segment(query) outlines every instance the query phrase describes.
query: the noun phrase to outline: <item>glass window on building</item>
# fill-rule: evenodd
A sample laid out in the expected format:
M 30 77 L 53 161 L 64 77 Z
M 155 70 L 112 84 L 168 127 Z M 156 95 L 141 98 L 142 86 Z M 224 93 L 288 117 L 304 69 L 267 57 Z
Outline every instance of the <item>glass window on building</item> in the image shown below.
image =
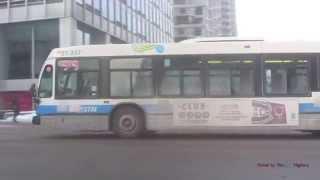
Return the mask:
M 202 34 L 202 28 L 198 27 L 197 27 L 195 28 L 194 29 L 194 33 L 192 33 L 196 36 L 201 36 Z
M 165 33 L 168 32 L 168 23 L 167 25 L 168 22 L 166 18 L 164 18 L 164 31 Z
M 76 0 L 76 4 L 77 3 L 81 5 L 83 5 L 83 0 Z
M 14 41 L 9 43 L 9 59 L 10 57 L 9 66 L 9 73 L 8 75 L 9 79 L 27 79 L 31 78 L 31 39 L 28 38 L 28 40 L 20 41 Z M 31 33 L 29 30 L 30 36 L 28 37 L 31 37 Z
M 165 20 L 162 15 L 160 18 L 160 28 L 162 32 L 162 34 L 165 30 L 164 29 L 164 25 L 165 21 L 163 20 Z
M 101 6 L 100 0 L 93 0 L 94 6 L 94 12 L 99 15 L 101 14 L 101 8 L 100 10 Z
M 87 5 L 91 5 L 92 7 L 92 0 L 85 0 L 85 2 Z
M 44 22 L 24 23 L 19 23 L 11 24 L 3 26 L 3 30 L 7 36 L 4 43 L 7 44 L 8 50 L 6 53 L 7 54 L 2 60 L 8 63 L 7 73 L 6 75 L 8 79 L 24 79 L 37 78 L 40 72 L 43 63 L 46 59 L 52 49 L 59 46 L 58 38 L 59 40 L 59 26 L 57 20 L 49 20 Z
M 118 24 L 122 23 L 121 22 L 121 15 L 120 8 L 121 10 L 120 4 L 121 3 L 117 0 L 115 2 L 115 20 L 117 23 Z
M 139 15 L 135 16 L 137 17 L 137 33 L 140 34 L 141 34 L 142 30 L 141 32 L 141 16 Z
M 115 16 L 114 18 L 115 14 L 115 11 L 114 0 L 110 0 L 108 1 L 109 5 L 108 3 L 109 16 L 109 20 L 112 22 L 116 21 L 115 20 Z
M 161 42 L 161 33 L 159 29 L 157 27 L 157 41 L 158 43 Z
M 91 43 L 91 34 L 86 32 L 84 32 L 84 43 L 82 44 L 86 45 L 90 45 Z
M 158 5 L 160 10 L 164 9 L 163 8 L 163 0 L 159 0 L 159 1 Z
M 147 13 L 145 12 L 146 8 L 145 9 L 146 5 L 145 7 L 146 3 L 146 2 L 147 1 L 143 0 L 141 2 L 141 13 L 144 15 Z
M 149 20 L 150 18 L 150 13 L 149 2 L 145 2 L 145 8 L 146 6 L 145 10 L 146 8 L 145 13 L 146 13 L 145 16 L 146 14 L 146 19 Z
M 132 8 L 133 10 L 137 10 L 137 0 L 132 0 Z
M 77 36 L 76 41 L 77 45 L 87 45 L 99 43 L 94 39 L 97 32 L 96 32 L 91 29 L 86 25 L 78 22 L 77 24 L 77 28 L 76 35 Z
M 160 16 L 159 18 L 160 13 L 156 7 L 155 10 L 155 21 L 156 25 L 159 25 L 159 20 Z
M 76 32 L 76 40 L 75 45 L 83 45 L 83 32 L 79 29 L 77 27 Z
M 132 0 L 126 0 L 126 3 L 128 7 L 131 7 L 132 5 Z
M 150 22 L 154 22 L 154 10 L 155 10 L 152 4 L 150 2 L 149 6 L 150 5 L 149 9 L 150 7 Z
M 137 11 L 140 12 L 141 12 L 141 0 L 136 0 L 137 6 Z
M 132 15 L 133 19 L 132 23 L 133 27 L 133 32 L 134 34 L 137 33 L 137 24 L 136 17 L 136 13 L 133 13 L 133 17 Z
M 142 27 L 141 32 L 144 37 L 146 36 L 146 28 L 145 30 L 146 26 L 146 23 L 142 23 Z M 145 22 L 145 20 L 146 19 L 142 18 L 142 22 Z
M 195 10 L 195 14 L 198 15 L 202 15 L 203 13 L 203 7 L 196 7 Z
M 158 12 L 155 6 L 153 6 L 153 14 L 154 12 L 153 17 L 153 21 L 156 25 L 157 24 L 157 20 L 158 16 L 157 18 L 157 12 Z
M 52 3 L 56 3 L 63 2 L 63 0 L 46 0 L 46 2 L 47 4 Z M 21 0 L 23 1 L 25 0 Z M 30 1 L 31 0 L 29 0 L 29 1 Z
M 149 30 L 150 24 L 148 23 L 146 23 L 145 29 L 146 27 L 145 32 L 146 40 L 149 41 L 150 41 L 150 37 L 149 39 L 150 34 Z
M 121 2 L 121 23 L 123 27 L 127 27 L 128 25 L 127 20 L 127 16 L 126 18 L 127 14 L 127 9 L 125 5 L 126 4 L 122 4 Z
M 108 17 L 108 8 L 107 1 L 103 0 L 101 2 L 101 6 L 102 16 L 106 18 Z
M 147 5 L 149 5 L 148 9 L 149 13 L 148 17 L 149 15 L 149 21 L 152 22 L 153 18 L 153 10 L 152 6 L 154 6 L 150 3 Z
M 152 27 L 151 31 L 152 35 L 151 33 L 152 42 L 156 42 L 157 41 L 156 38 L 156 29 L 154 25 L 150 26 Z
M 130 31 L 132 31 L 132 11 L 129 7 L 127 10 L 127 17 L 126 15 L 127 19 L 127 29 Z

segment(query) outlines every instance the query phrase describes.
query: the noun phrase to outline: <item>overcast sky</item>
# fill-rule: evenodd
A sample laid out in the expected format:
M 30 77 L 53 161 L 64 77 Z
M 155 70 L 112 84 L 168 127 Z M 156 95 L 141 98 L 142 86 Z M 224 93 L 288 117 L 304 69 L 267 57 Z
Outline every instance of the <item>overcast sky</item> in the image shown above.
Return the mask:
M 280 41 L 320 41 L 320 0 L 236 0 L 238 33 L 239 37 L 245 37 L 262 38 L 267 40 Z

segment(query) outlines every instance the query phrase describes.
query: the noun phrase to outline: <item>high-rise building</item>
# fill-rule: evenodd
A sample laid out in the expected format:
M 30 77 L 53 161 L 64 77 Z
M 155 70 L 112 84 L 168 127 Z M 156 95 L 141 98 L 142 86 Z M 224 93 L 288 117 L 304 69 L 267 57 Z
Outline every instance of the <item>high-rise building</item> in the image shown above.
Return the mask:
M 199 37 L 225 37 L 236 36 L 237 32 L 236 26 L 235 7 L 235 0 L 173 0 L 172 2 L 174 10 L 174 33 L 175 41 L 179 41 L 192 38 Z
M 168 0 L 0 0 L 0 90 L 19 90 L 28 89 L 31 83 L 35 82 L 43 62 L 53 48 L 87 44 L 124 43 L 157 42 L 163 43 L 173 41 L 173 19 L 172 8 Z

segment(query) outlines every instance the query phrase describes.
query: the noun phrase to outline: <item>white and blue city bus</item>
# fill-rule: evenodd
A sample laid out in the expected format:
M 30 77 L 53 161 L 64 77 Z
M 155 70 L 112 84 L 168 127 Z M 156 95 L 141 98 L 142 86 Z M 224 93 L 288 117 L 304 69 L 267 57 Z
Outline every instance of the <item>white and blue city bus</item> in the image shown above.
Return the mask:
M 180 43 L 160 44 L 117 44 L 82 46 L 54 49 L 50 54 L 43 66 L 40 78 L 38 91 L 40 101 L 37 110 L 37 116 L 32 123 L 46 126 L 65 127 L 70 125 L 74 127 L 104 130 L 109 130 L 121 137 L 137 137 L 147 131 L 160 132 L 166 130 L 208 130 L 223 127 L 237 128 L 242 127 L 252 128 L 261 127 L 280 127 L 313 132 L 318 132 L 320 128 L 320 65 L 320 43 L 312 42 L 298 42 L 284 43 L 280 42 L 228 40 L 200 41 Z

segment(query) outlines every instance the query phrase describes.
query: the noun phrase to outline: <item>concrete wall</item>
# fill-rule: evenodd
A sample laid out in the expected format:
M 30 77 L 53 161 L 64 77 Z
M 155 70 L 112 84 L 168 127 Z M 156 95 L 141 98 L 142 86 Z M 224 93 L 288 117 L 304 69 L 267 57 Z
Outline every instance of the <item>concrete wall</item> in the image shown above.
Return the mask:
M 31 85 L 33 84 L 37 84 L 38 80 L 36 79 L 21 79 L 17 80 L 0 80 L 0 91 L 26 91 L 30 90 Z
M 96 33 L 92 33 L 91 36 L 92 40 L 91 38 L 91 44 L 106 44 L 107 40 L 107 38 L 106 33 L 102 32 L 94 32 Z
M 78 36 L 79 35 L 78 26 L 78 21 L 75 19 L 71 17 L 66 17 L 68 18 L 63 18 L 59 19 L 59 46 L 62 47 L 66 47 L 73 46 L 81 44 L 81 43 Z M 85 25 L 82 23 L 80 23 L 81 31 L 85 32 L 90 34 L 90 44 L 105 44 L 110 41 L 108 40 L 110 35 L 107 35 L 107 33 L 100 31 L 92 27 Z
M 71 0 L 64 0 L 66 1 L 56 3 L 42 4 L 37 4 L 26 6 L 17 7 L 5 8 L 1 8 L 0 11 L 0 24 L 4 23 L 23 22 L 27 21 L 44 20 L 48 19 L 65 17 L 70 15 L 71 13 Z
M 68 18 L 63 18 L 59 19 L 59 46 L 62 47 L 66 47 L 70 46 L 75 45 L 77 41 L 76 37 L 77 31 L 77 21 L 71 17 L 66 17 Z
M 44 62 L 47 58 L 50 52 L 53 48 L 57 48 L 54 42 L 36 42 L 35 52 L 35 72 L 36 76 L 38 76 L 42 66 Z

